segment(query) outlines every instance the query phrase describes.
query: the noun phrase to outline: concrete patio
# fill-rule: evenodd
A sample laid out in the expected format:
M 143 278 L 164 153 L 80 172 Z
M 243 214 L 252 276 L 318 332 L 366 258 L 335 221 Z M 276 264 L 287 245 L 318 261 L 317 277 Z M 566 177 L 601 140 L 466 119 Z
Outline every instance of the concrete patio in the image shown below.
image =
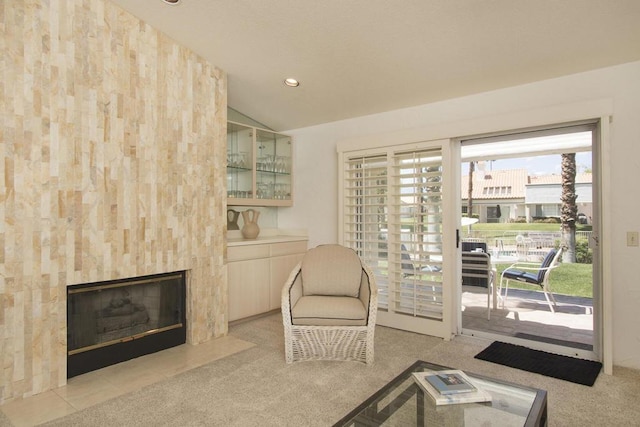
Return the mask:
M 593 334 L 593 307 L 591 298 L 577 297 L 562 295 L 555 295 L 557 306 L 555 313 L 551 312 L 542 292 L 531 290 L 510 289 L 504 309 L 500 298 L 498 302 L 498 307 L 491 310 L 491 319 L 487 320 L 487 288 L 472 286 L 463 286 L 462 293 L 462 324 L 463 328 L 561 345 L 587 350 L 592 350 Z

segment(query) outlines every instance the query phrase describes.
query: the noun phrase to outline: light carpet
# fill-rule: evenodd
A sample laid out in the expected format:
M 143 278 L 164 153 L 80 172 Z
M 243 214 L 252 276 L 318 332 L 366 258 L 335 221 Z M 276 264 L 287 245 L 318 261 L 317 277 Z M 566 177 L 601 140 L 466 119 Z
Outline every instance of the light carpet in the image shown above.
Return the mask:
M 549 426 L 595 425 L 638 425 L 640 421 L 640 407 L 635 403 L 640 391 L 640 372 L 626 369 L 616 370 L 614 376 L 600 375 L 594 387 L 587 387 L 474 359 L 474 355 L 488 345 L 487 341 L 466 337 L 459 337 L 449 342 L 440 339 L 382 327 L 376 328 L 374 365 L 368 366 L 355 362 L 300 362 L 288 365 L 284 361 L 283 333 L 280 314 L 269 316 L 232 326 L 229 333 L 238 338 L 255 343 L 254 347 L 141 389 L 45 424 L 51 426 L 330 426 L 414 362 L 420 359 L 539 388 L 549 390 Z

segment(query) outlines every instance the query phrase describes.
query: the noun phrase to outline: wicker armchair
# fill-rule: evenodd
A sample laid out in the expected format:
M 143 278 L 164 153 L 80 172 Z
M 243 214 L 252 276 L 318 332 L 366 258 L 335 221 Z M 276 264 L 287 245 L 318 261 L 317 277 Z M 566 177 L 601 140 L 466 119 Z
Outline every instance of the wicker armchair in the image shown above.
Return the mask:
M 285 349 L 285 358 L 287 363 L 303 360 L 348 360 L 372 363 L 374 358 L 374 335 L 377 310 L 377 288 L 374 277 L 370 269 L 362 263 L 354 250 L 338 245 L 321 245 L 308 251 L 302 260 L 293 270 L 283 288 L 281 305 L 284 327 Z

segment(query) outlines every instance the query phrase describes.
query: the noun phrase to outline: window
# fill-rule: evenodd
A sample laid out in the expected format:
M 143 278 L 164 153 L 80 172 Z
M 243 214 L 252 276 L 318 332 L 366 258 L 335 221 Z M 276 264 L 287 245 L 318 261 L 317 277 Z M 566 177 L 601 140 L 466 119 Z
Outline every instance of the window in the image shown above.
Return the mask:
M 484 187 L 482 192 L 484 196 L 488 195 L 505 196 L 511 195 L 512 191 L 512 187 L 510 186 L 487 186 L 489 187 Z

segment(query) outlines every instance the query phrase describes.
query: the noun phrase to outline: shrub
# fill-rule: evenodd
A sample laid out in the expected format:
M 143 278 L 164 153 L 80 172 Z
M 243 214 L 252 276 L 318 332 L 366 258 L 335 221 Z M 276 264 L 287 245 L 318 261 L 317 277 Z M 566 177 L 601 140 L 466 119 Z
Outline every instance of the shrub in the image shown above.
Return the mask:
M 588 240 L 584 239 L 576 240 L 576 262 L 583 264 L 592 264 L 593 260 L 593 254 L 588 245 Z
M 559 217 L 532 217 L 532 221 L 535 223 L 541 223 L 558 224 L 561 222 Z

